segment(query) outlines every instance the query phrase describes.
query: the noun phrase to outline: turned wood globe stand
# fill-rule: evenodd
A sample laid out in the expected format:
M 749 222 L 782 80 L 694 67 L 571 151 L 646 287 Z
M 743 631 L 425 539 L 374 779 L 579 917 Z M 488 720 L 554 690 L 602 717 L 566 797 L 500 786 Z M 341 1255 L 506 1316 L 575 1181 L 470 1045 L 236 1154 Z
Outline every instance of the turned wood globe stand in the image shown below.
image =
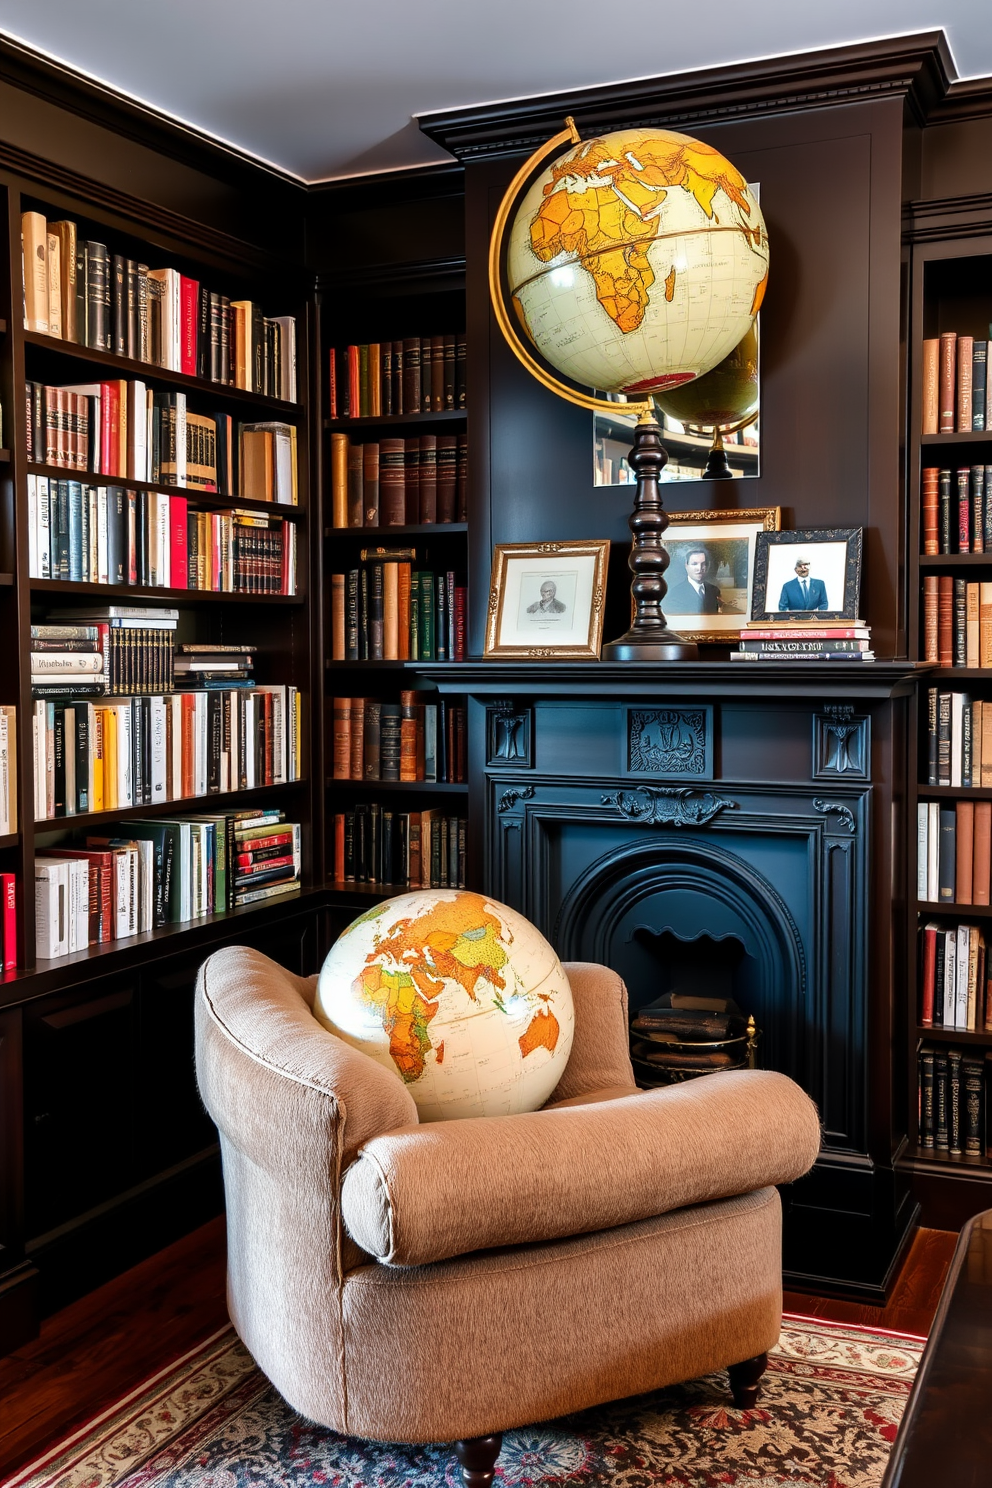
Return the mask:
M 698 659 L 698 647 L 669 629 L 661 605 L 668 588 L 664 575 L 670 560 L 661 540 L 670 522 L 663 507 L 658 478 L 669 458 L 662 442 L 660 426 L 652 414 L 642 415 L 635 428 L 634 445 L 628 462 L 635 473 L 636 485 L 634 505 L 628 521 L 633 541 L 628 563 L 633 575 L 631 590 L 634 613 L 630 628 L 618 639 L 605 644 L 602 649 L 603 660 L 615 662 L 637 661 L 664 662 Z

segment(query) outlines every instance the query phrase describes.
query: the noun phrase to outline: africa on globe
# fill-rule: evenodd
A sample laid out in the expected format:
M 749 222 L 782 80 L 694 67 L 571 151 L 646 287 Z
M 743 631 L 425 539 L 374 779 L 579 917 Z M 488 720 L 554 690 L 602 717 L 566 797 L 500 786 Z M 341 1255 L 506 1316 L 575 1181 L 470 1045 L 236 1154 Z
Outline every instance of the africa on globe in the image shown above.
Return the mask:
M 741 173 L 712 146 L 664 129 L 633 129 L 579 142 L 539 175 L 522 200 L 509 233 L 506 273 L 518 318 L 537 349 L 559 372 L 588 387 L 638 396 L 688 382 L 712 369 L 739 344 L 760 309 L 768 274 L 769 240 L 758 202 Z
M 470 891 L 419 890 L 390 899 L 361 915 L 338 937 L 319 975 L 314 1014 L 328 1030 L 404 1079 L 423 1121 L 510 1114 L 536 1110 L 547 1100 L 565 1071 L 574 1029 L 571 988 L 554 950 L 526 919 L 505 905 Z

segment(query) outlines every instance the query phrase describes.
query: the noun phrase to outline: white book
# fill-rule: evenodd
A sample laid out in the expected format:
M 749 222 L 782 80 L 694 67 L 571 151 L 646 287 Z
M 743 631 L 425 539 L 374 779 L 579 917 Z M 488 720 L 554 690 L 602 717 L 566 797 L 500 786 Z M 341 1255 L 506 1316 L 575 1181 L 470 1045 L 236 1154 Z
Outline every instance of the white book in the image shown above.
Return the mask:
M 283 400 L 293 402 L 297 401 L 297 369 L 296 322 L 294 316 L 280 316 L 271 318 L 280 328 L 280 387 L 277 395 Z
M 137 858 L 139 890 L 136 901 L 136 928 L 140 932 L 154 929 L 155 859 L 155 845 L 151 839 L 136 839 L 134 850 Z
M 129 437 L 128 462 L 127 478 L 138 480 L 147 480 L 146 438 L 147 422 L 147 394 L 146 386 L 143 382 L 135 380 L 127 382 L 127 413 Z
M 161 365 L 170 371 L 181 371 L 181 294 L 180 275 L 177 270 L 167 268 L 148 271 L 147 279 L 161 284 L 160 314 L 161 326 Z
M 32 752 L 34 815 L 34 821 L 43 820 L 45 816 L 45 791 L 44 742 L 46 705 L 44 700 L 36 700 L 33 707 L 32 726 Z
M 168 797 L 166 792 L 167 772 L 166 746 L 167 742 L 166 709 L 166 699 L 162 696 L 152 696 L 149 700 L 150 724 L 150 782 L 151 790 L 150 799 L 152 804 L 166 801 Z
M 302 848 L 301 825 L 297 823 L 292 823 L 294 872 L 297 878 L 300 875 L 302 862 Z
M 194 697 L 194 724 L 193 728 L 194 744 L 193 795 L 200 796 L 207 794 L 208 749 L 208 717 L 207 696 L 205 692 L 195 692 Z
M 927 896 L 928 901 L 936 903 L 939 899 L 939 802 L 931 802 L 927 804 L 928 816 L 928 858 L 927 879 L 928 889 Z
M 89 517 L 88 528 L 89 544 L 86 565 L 86 574 L 87 582 L 100 582 L 99 571 L 99 487 L 90 484 L 86 489 L 86 497 Z
M 928 900 L 928 863 L 929 859 L 928 844 L 929 805 L 925 802 L 919 802 L 917 809 L 917 899 Z
M 67 859 L 69 880 L 69 952 L 85 950 L 89 943 L 89 864 L 83 859 Z
M 133 756 L 133 716 L 130 702 L 114 705 L 117 718 L 117 808 L 129 807 L 134 804 Z
M 966 925 L 958 925 L 957 931 L 955 990 L 955 1018 L 953 1026 L 958 1030 L 963 1031 L 967 1030 L 968 984 L 970 949 L 970 927 Z
M 62 339 L 61 284 L 61 246 L 59 236 L 54 233 L 48 233 L 47 238 L 48 251 L 47 256 L 48 288 L 49 309 L 48 316 L 49 321 L 48 334 L 57 338 Z
M 51 674 L 55 677 L 62 676 L 77 676 L 86 677 L 102 675 L 103 669 L 103 658 L 99 652 L 74 652 L 67 650 L 58 652 L 45 651 L 29 653 L 30 668 L 33 675 Z
M 172 800 L 182 799 L 182 705 L 181 694 L 171 694 L 166 701 L 171 714 L 171 749 L 167 762 L 167 799 Z M 169 736 L 167 731 L 167 747 L 169 742 Z
M 146 389 L 146 408 L 145 412 L 146 430 L 145 436 L 146 468 L 145 480 L 151 480 L 152 453 L 154 446 L 154 395 L 151 389 Z M 148 361 L 148 356 L 143 356 L 142 360 Z
M 960 787 L 962 782 L 963 738 L 963 714 L 965 695 L 955 691 L 951 696 L 951 744 L 950 749 L 951 787 Z
M 191 918 L 201 918 L 205 911 L 204 872 L 204 831 L 203 824 L 198 822 L 190 822 L 191 850 Z
M 244 749 L 245 767 L 245 789 L 253 789 L 256 785 L 255 754 L 256 722 L 257 710 L 255 697 L 249 692 L 244 695 L 244 731 L 245 745 Z
M 944 1012 L 943 1026 L 954 1029 L 955 1025 L 957 996 L 956 971 L 957 933 L 954 928 L 944 932 L 945 953 L 944 972 Z
M 69 954 L 69 878 L 67 862 L 36 857 L 34 866 L 35 892 L 36 955 L 40 959 L 52 959 Z
M 186 415 L 187 409 L 185 393 L 176 392 L 175 397 L 176 462 L 175 485 L 180 488 L 185 488 L 187 484 L 187 424 Z
M 97 537 L 97 583 L 109 583 L 108 548 L 108 488 L 101 486 L 97 489 L 96 533 Z
M 11 726 L 13 721 L 6 709 L 0 709 L 0 835 L 6 835 L 10 833 L 12 786 L 10 762 Z
M 162 587 L 171 588 L 170 498 L 167 493 L 161 492 L 153 494 L 151 498 L 154 504 L 157 533 L 159 581 Z
M 36 542 L 39 577 L 46 579 L 51 578 L 51 552 L 50 529 L 51 507 L 49 481 L 47 477 L 36 477 L 36 510 L 37 532 Z
M 130 933 L 131 864 L 127 848 L 113 849 L 114 855 L 114 939 L 126 939 Z
M 287 731 L 286 708 L 286 686 L 281 684 L 259 686 L 255 689 L 255 693 L 270 693 L 273 700 L 271 706 L 273 784 L 285 783 L 287 779 Z
M 29 577 L 41 578 L 39 566 L 38 551 L 38 514 L 37 510 L 38 502 L 37 487 L 38 477 L 28 473 L 27 480 L 28 541 Z
M 63 715 L 63 758 L 65 799 L 64 804 L 65 816 L 72 816 L 76 814 L 76 720 L 74 707 L 65 707 Z
M 48 244 L 47 221 L 43 214 L 28 210 L 21 215 L 22 256 L 24 287 L 25 311 L 24 327 L 27 331 L 47 334 L 49 330 L 48 270 L 47 265 Z

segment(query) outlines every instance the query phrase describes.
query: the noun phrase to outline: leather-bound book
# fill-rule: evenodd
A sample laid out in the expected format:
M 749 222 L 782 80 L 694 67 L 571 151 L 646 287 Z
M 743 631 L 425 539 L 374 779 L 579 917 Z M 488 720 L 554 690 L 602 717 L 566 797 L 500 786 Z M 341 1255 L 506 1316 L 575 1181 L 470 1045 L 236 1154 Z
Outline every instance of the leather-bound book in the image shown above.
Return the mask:
M 438 520 L 437 459 L 438 439 L 433 435 L 425 435 L 420 437 L 419 494 L 419 520 L 421 524 L 432 524 Z
M 371 416 L 380 417 L 382 413 L 381 362 L 381 350 L 380 343 L 370 343 L 368 347 L 368 411 Z
M 336 813 L 334 819 L 334 841 L 333 874 L 335 882 L 340 883 L 345 882 L 345 829 L 346 819 L 344 813 Z
M 21 214 L 21 226 L 25 283 L 24 281 L 25 330 L 49 334 L 48 237 L 47 223 L 43 214 L 31 211 Z
M 364 463 L 363 446 L 359 444 L 348 445 L 348 528 L 359 528 L 363 526 L 364 499 Z
M 417 767 L 417 693 L 412 690 L 405 690 L 400 692 L 400 781 L 414 781 L 418 780 Z
M 461 410 L 467 406 L 466 395 L 466 376 L 467 346 L 465 337 L 461 336 L 456 339 L 455 364 L 455 408 Z
M 939 814 L 938 901 L 948 903 L 953 903 L 956 884 L 956 813 L 954 806 L 947 808 L 941 806 Z
M 406 513 L 405 520 L 407 525 L 416 525 L 421 521 L 420 512 L 420 438 L 415 436 L 404 439 L 404 490 Z
M 992 667 L 992 582 L 982 580 L 979 584 L 979 666 L 985 668 Z
M 457 439 L 457 465 L 456 508 L 455 519 L 459 522 L 467 521 L 468 463 L 468 442 L 466 434 L 458 434 Z
M 956 413 L 956 432 L 972 432 L 972 405 L 973 369 L 972 365 L 973 347 L 973 337 L 960 335 L 957 340 Z
M 953 666 L 964 667 L 967 663 L 967 580 L 955 578 L 953 582 L 953 599 L 952 603 L 953 623 Z
M 931 1045 L 921 1045 L 918 1056 L 920 1099 L 920 1127 L 919 1136 L 921 1149 L 932 1151 L 934 1146 L 934 1051 Z
M 975 804 L 971 801 L 957 801 L 955 805 L 956 833 L 955 872 L 955 902 L 961 904 L 969 904 L 973 903 L 972 895 L 974 856 Z
M 940 342 L 939 338 L 929 338 L 923 340 L 922 357 L 922 435 L 934 434 L 938 433 L 939 389 L 939 358 Z
M 447 411 L 453 411 L 456 406 L 455 379 L 456 353 L 456 339 L 454 335 L 444 335 L 443 340 L 443 408 Z
M 390 416 L 394 413 L 393 400 L 393 379 L 392 375 L 393 341 L 388 341 L 380 344 L 380 396 L 381 404 L 380 413 L 384 416 Z
M 985 552 L 985 471 L 983 465 L 973 465 L 969 472 L 969 480 L 971 515 L 971 552 Z
M 379 442 L 379 526 L 403 526 L 406 521 L 406 490 L 405 443 L 402 438 L 386 438 Z
M 981 702 L 982 720 L 982 744 L 980 785 L 984 788 L 992 787 L 992 702 Z
M 421 411 L 422 395 L 420 338 L 405 338 L 402 344 L 402 412 L 408 414 Z
M 398 660 L 409 660 L 411 653 L 411 612 L 412 566 L 409 561 L 400 561 L 394 564 L 397 570 L 398 586 Z
M 922 473 L 921 495 L 923 554 L 927 556 L 939 554 L 939 470 L 935 467 L 925 467 Z
M 980 665 L 980 585 L 976 582 L 967 582 L 966 587 L 966 645 L 965 656 L 967 667 L 977 669 Z
M 369 565 L 367 621 L 368 647 L 368 660 L 384 661 L 384 563 L 376 562 Z
M 77 274 L 77 227 L 75 222 L 67 220 L 49 223 L 48 230 L 60 239 L 60 272 L 62 339 L 76 343 L 81 340 L 78 327 Z
M 334 697 L 332 704 L 333 778 L 341 780 L 349 780 L 351 771 L 351 699 L 346 697 Z
M 956 332 L 943 332 L 940 337 L 939 376 L 939 432 L 953 432 L 955 428 L 957 337 Z
M 367 528 L 375 528 L 379 526 L 379 442 L 371 441 L 362 445 L 363 491 L 363 525 Z
M 954 636 L 954 581 L 952 576 L 940 575 L 937 580 L 938 590 L 937 617 L 937 655 L 934 659 L 943 667 L 953 666 L 954 654 L 953 640 Z M 931 576 L 927 576 L 927 583 Z
M 937 1049 L 934 1052 L 934 1146 L 936 1150 L 947 1151 L 949 1142 L 948 1073 L 947 1050 Z
M 936 960 L 936 946 L 938 927 L 933 921 L 923 927 L 920 934 L 921 962 L 921 991 L 920 1022 L 923 1027 L 933 1026 Z
M 940 554 L 949 554 L 953 551 L 952 536 L 954 525 L 952 518 L 952 478 L 950 468 L 938 469 L 939 549 Z
M 364 717 L 363 762 L 363 779 L 368 780 L 380 780 L 381 722 L 381 711 L 382 705 L 378 699 L 366 699 Z
M 990 880 L 992 880 L 992 801 L 978 801 L 974 803 L 974 814 L 972 896 L 972 904 L 987 906 L 990 902 Z
M 363 697 L 352 697 L 351 702 L 351 747 L 350 780 L 364 780 L 364 750 L 365 708 L 368 700 Z
M 392 384 L 392 413 L 398 415 L 404 413 L 403 394 L 403 342 L 395 339 L 392 344 L 391 372 Z
M 976 338 L 973 343 L 972 364 L 972 413 L 971 428 L 973 432 L 985 432 L 986 428 L 988 340 Z
M 444 337 L 440 335 L 430 337 L 431 374 L 430 379 L 430 410 L 436 412 L 443 411 L 445 406 L 444 389 Z
M 332 633 L 331 658 L 334 662 L 346 660 L 346 574 L 334 572 L 331 576 L 331 605 Z
M 455 434 L 437 437 L 436 458 L 436 519 L 438 523 L 450 523 L 455 521 L 457 485 L 457 439 Z
M 985 1091 L 983 1077 L 983 1056 L 981 1051 L 964 1051 L 961 1063 L 961 1119 L 964 1155 L 969 1159 L 984 1156 L 985 1110 Z
M 346 528 L 349 524 L 349 475 L 350 443 L 348 435 L 344 433 L 331 433 L 331 481 L 332 503 L 332 524 L 334 528 Z
M 384 781 L 398 782 L 401 777 L 401 752 L 402 748 L 401 727 L 402 723 L 400 702 L 383 702 L 380 708 L 380 767 L 379 778 Z
M 971 551 L 971 510 L 970 487 L 970 471 L 966 466 L 955 471 L 955 485 L 957 512 L 957 552 L 964 553 Z
M 383 660 L 399 660 L 399 646 L 398 563 L 393 561 L 382 564 L 383 578 Z

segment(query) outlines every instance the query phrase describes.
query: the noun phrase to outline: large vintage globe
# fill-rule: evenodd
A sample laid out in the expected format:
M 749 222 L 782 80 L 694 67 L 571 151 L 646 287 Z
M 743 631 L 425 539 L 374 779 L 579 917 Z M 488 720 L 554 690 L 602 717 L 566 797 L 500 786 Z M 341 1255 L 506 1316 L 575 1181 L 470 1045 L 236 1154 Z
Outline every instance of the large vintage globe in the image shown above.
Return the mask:
M 475 893 L 455 890 L 419 890 L 390 899 L 355 919 L 334 944 L 319 975 L 314 1012 L 324 1027 L 403 1078 L 424 1121 L 521 1113 L 539 1108 L 550 1095 L 564 1072 L 571 1046 L 574 1024 L 571 989 L 554 950 L 527 920 L 508 907 Z
M 715 367 L 742 339 L 758 312 L 767 280 L 769 253 L 767 232 L 758 203 L 740 172 L 715 149 L 687 136 L 661 129 L 632 129 L 578 143 L 542 172 L 523 198 L 508 234 L 507 277 L 517 315 L 535 346 L 555 369 L 583 386 L 637 396 L 690 381 Z

